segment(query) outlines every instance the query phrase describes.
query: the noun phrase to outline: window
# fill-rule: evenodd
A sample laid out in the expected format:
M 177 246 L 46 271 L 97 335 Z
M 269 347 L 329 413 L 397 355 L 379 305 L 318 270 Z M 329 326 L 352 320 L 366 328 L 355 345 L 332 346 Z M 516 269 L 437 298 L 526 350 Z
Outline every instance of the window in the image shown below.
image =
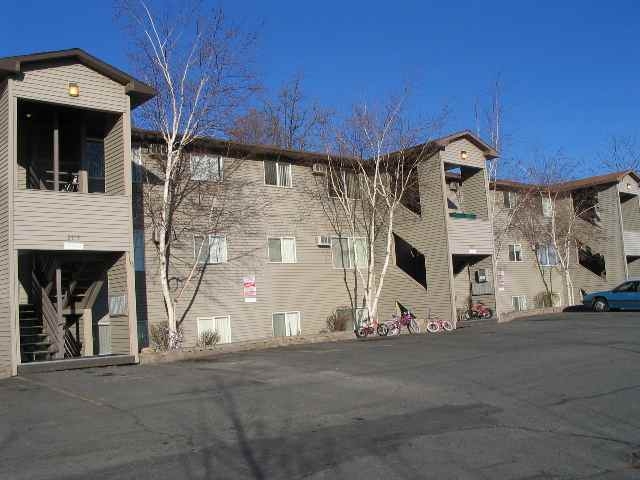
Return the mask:
M 614 289 L 614 292 L 634 292 L 638 291 L 638 288 L 639 282 L 635 281 L 629 281 L 620 285 Z
M 132 182 L 136 183 L 140 183 L 143 179 L 142 168 L 142 149 L 140 145 L 133 145 L 131 150 L 132 166 Z
M 544 217 L 548 218 L 552 217 L 553 213 L 553 205 L 551 200 L 552 199 L 546 196 L 541 197 L 542 205 L 542 213 Z
M 368 265 L 368 249 L 365 237 L 333 237 L 331 241 L 332 259 L 334 268 L 341 268 L 351 269 L 355 267 L 364 268 Z
M 522 311 L 527 310 L 527 300 L 526 296 L 513 296 L 512 299 L 512 306 L 514 311 Z
M 200 235 L 194 235 L 194 258 L 199 256 L 198 263 L 203 264 L 212 264 L 227 263 L 227 244 L 226 237 L 217 235 L 209 235 L 205 237 Z
M 508 209 L 510 209 L 515 208 L 515 207 L 517 203 L 517 193 L 513 191 L 503 191 L 503 199 L 504 207 Z
M 197 317 L 197 336 L 196 341 L 200 340 L 202 334 L 207 331 L 213 331 L 217 332 L 219 337 L 218 342 L 221 343 L 231 343 L 231 337 L 230 316 L 218 316 L 216 317 Z
M 144 234 L 144 230 L 140 229 L 133 229 L 134 251 L 134 265 L 135 271 L 145 271 L 145 264 L 144 245 L 145 241 Z
M 220 156 L 215 156 L 204 154 L 190 154 L 190 161 L 191 179 L 198 181 L 221 181 L 223 178 L 224 158 Z
M 536 248 L 537 257 L 540 265 L 549 267 L 558 265 L 558 258 L 556 248 L 552 245 L 538 245 Z
M 522 254 L 522 248 L 520 244 L 511 244 L 513 245 L 509 245 L 509 261 L 515 262 L 519 262 L 523 261 Z
M 85 144 L 85 149 L 83 163 L 84 168 L 87 170 L 88 182 L 88 193 L 105 193 L 105 147 L 103 139 L 93 138 L 87 138 Z
M 268 256 L 271 263 L 297 263 L 296 254 L 296 242 L 294 237 L 281 237 L 277 238 L 268 238 Z
M 300 317 L 300 312 L 277 312 L 272 314 L 272 320 L 273 336 L 295 336 L 301 334 Z
M 346 195 L 346 198 L 355 199 L 360 198 L 360 192 L 359 177 L 357 173 L 348 171 L 343 169 L 336 171 L 332 171 L 330 175 L 328 175 L 328 189 L 330 197 L 338 197 Z
M 264 166 L 264 170 L 265 184 L 280 187 L 292 187 L 292 167 L 291 163 L 276 161 L 268 161 L 266 160 L 263 162 Z

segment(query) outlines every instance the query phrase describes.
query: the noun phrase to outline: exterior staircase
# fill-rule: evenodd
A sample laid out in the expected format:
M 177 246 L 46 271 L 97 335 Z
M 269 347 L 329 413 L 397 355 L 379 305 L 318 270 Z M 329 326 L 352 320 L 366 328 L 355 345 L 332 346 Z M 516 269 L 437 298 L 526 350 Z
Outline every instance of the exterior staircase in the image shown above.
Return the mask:
M 20 344 L 21 348 L 21 359 L 22 363 L 38 361 L 51 360 L 55 352 L 55 346 L 52 345 L 47 334 L 44 332 L 44 328 L 41 316 L 36 311 L 34 306 L 29 304 L 19 305 Z

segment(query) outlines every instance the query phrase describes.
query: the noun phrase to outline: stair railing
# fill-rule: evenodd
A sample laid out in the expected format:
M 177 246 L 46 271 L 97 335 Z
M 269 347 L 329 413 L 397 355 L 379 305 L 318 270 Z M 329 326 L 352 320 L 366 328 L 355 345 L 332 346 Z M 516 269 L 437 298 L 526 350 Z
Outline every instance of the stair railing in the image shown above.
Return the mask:
M 46 291 L 42 286 L 35 272 L 32 272 L 32 297 L 37 302 L 36 309 L 41 312 L 44 330 L 49 337 L 54 348 L 54 358 L 63 358 L 64 354 L 64 341 L 63 334 L 64 320 L 59 317 L 56 307 L 52 303 Z

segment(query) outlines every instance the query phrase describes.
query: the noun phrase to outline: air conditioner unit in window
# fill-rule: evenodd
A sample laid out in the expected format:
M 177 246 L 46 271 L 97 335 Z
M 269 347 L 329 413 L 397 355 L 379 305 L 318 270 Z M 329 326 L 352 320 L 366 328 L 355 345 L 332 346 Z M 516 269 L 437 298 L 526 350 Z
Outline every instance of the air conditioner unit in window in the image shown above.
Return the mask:
M 317 246 L 320 247 L 330 247 L 331 245 L 331 240 L 330 236 L 317 236 Z
M 315 174 L 322 175 L 326 174 L 326 165 L 322 163 L 314 163 L 312 166 L 312 173 Z
M 479 283 L 486 283 L 487 281 L 487 274 L 486 269 L 479 269 L 475 272 L 476 282 Z

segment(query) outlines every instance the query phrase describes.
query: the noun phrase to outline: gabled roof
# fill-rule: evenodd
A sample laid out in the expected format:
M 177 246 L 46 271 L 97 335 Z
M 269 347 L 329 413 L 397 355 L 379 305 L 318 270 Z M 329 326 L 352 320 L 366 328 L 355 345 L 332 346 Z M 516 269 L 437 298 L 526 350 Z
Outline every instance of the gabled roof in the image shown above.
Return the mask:
M 629 175 L 640 183 L 640 176 L 632 170 L 625 170 L 602 175 L 589 177 L 571 181 L 557 183 L 552 185 L 545 186 L 526 183 L 517 181 L 500 179 L 496 180 L 495 185 L 498 187 L 517 189 L 536 189 L 549 188 L 554 191 L 559 192 L 567 192 L 579 189 L 617 183 L 623 180 L 625 176 Z
M 21 73 L 25 65 L 42 62 L 68 59 L 72 59 L 125 86 L 126 92 L 131 98 L 133 107 L 139 105 L 155 96 L 157 92 L 154 88 L 144 83 L 130 75 L 78 48 L 64 50 L 43 52 L 30 54 L 0 58 L 0 80 L 4 77 Z
M 464 138 L 472 143 L 480 149 L 484 153 L 486 158 L 490 159 L 498 157 L 498 152 L 492 147 L 480 138 L 468 130 L 464 130 L 433 140 L 432 142 L 442 147 L 445 147 L 453 142 Z

